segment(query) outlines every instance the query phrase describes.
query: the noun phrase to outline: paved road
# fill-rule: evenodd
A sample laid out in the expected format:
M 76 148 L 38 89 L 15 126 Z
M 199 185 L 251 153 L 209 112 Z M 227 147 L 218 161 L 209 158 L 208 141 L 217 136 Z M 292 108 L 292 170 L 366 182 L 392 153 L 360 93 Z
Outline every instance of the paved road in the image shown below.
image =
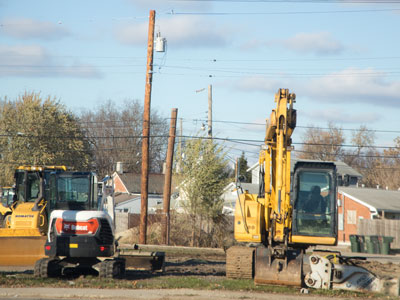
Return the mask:
M 54 288 L 0 288 L 0 299 L 22 299 L 26 300 L 39 299 L 47 300 L 48 299 L 62 300 L 67 299 L 98 299 L 105 300 L 125 299 L 168 300 L 188 300 L 233 299 L 275 300 L 279 297 L 279 300 L 319 299 L 324 300 L 332 300 L 331 297 L 314 296 L 301 294 L 295 295 L 291 295 L 273 294 L 257 292 L 225 291 L 195 290 L 189 289 L 181 289 L 159 290 L 155 289 L 151 290 L 114 290 L 106 289 Z M 341 300 L 352 298 L 340 298 Z

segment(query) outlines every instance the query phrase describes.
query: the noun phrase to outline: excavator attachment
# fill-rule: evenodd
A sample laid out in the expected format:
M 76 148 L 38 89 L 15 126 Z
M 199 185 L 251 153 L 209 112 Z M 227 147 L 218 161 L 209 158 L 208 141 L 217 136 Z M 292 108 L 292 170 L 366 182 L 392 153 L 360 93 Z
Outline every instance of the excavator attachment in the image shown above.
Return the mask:
M 154 272 L 163 272 L 164 270 L 165 256 L 165 252 L 155 251 L 146 251 L 142 249 L 137 245 L 131 247 L 122 247 L 118 248 L 118 257 L 125 260 L 125 265 L 126 269 L 137 270 L 144 270 Z
M 272 249 L 265 247 L 257 247 L 255 254 L 255 273 L 254 280 L 256 284 L 272 284 L 292 286 L 302 286 L 303 255 L 302 251 L 291 250 L 287 250 L 286 255 L 282 256 L 276 253 L 272 253 Z
M 16 235 L 10 236 L 4 236 L 5 232 L 1 232 L 4 230 L 7 231 L 11 229 L 0 229 L 0 266 L 33 266 L 37 260 L 42 259 L 45 255 L 44 251 L 44 247 L 46 240 L 46 236 L 41 236 L 34 232 L 31 236 L 21 236 L 22 232 L 17 232 L 17 230 L 13 230 Z
M 309 262 L 311 270 L 305 277 L 305 283 L 308 287 L 324 289 L 338 289 L 358 291 L 363 291 L 376 292 L 394 296 L 399 296 L 400 287 L 399 278 L 379 278 L 369 271 L 359 266 L 357 266 L 351 262 L 352 258 L 349 258 L 338 256 L 339 259 L 332 255 L 323 255 L 316 253 L 312 253 L 309 258 Z

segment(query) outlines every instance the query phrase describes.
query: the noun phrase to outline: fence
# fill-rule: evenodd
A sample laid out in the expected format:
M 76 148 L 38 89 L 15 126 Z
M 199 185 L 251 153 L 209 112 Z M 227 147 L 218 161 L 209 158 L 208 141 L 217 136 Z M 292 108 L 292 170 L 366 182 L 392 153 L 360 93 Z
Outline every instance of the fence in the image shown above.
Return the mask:
M 357 233 L 359 235 L 371 235 L 386 236 L 390 236 L 394 238 L 393 242 L 391 244 L 391 248 L 400 249 L 400 220 L 390 220 L 386 219 L 378 220 L 374 220 L 361 219 L 358 220 Z
M 136 214 L 120 212 L 116 214 L 116 218 L 115 222 L 116 228 L 116 232 L 119 232 L 127 230 L 127 229 L 139 226 L 140 222 L 140 214 Z M 147 221 L 148 226 L 149 226 L 154 223 L 160 223 L 162 220 L 162 215 L 158 214 L 149 214 L 148 217 Z

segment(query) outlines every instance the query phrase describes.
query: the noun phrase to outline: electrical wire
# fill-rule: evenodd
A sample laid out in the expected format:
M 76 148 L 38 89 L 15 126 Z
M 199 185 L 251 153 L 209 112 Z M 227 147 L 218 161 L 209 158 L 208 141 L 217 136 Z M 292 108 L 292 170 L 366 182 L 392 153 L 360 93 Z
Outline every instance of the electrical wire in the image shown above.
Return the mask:
M 269 12 L 188 12 L 190 11 L 184 12 L 180 12 L 173 10 L 166 14 L 173 15 L 196 15 L 219 16 L 243 15 L 290 15 L 313 14 L 330 14 L 353 13 L 362 13 L 381 12 L 400 11 L 400 8 L 389 8 L 385 9 L 375 9 L 353 10 L 340 10 L 318 11 L 291 11 Z

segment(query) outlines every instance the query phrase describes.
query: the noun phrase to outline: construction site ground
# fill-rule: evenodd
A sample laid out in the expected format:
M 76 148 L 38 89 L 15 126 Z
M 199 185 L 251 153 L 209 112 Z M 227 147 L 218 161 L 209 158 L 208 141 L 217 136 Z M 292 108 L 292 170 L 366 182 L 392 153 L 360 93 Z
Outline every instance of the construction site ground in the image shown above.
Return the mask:
M 74 278 L 65 278 L 46 280 L 33 280 L 33 267 L 0 267 L 0 299 L 16 298 L 27 299 L 30 290 L 35 299 L 40 298 L 47 299 L 46 294 L 41 293 L 42 289 L 57 289 L 56 293 L 51 292 L 52 299 L 80 298 L 83 294 L 87 298 L 98 298 L 108 299 L 118 295 L 122 298 L 153 299 L 207 299 L 211 298 L 224 299 L 269 299 L 267 295 L 279 293 L 285 296 L 281 299 L 299 299 L 305 295 L 300 294 L 300 289 L 286 288 L 267 288 L 251 287 L 251 280 L 246 281 L 242 290 L 239 280 L 229 283 L 225 276 L 225 254 L 224 249 L 153 246 L 143 245 L 139 247 L 145 251 L 163 251 L 167 254 L 164 273 L 139 270 L 128 270 L 124 279 L 102 281 L 98 278 L 81 276 Z M 400 255 L 394 255 L 360 254 L 369 257 L 366 262 L 359 261 L 378 276 L 392 276 L 400 273 Z M 364 297 L 353 293 L 325 294 L 318 291 L 310 291 L 309 297 L 328 298 L 333 296 L 343 298 Z M 337 247 L 330 250 L 340 250 L 345 256 L 358 256 L 357 252 L 352 254 L 347 247 Z M 72 289 L 67 294 L 57 290 L 61 289 Z M 118 292 L 111 292 L 107 289 L 118 289 Z M 99 293 L 104 296 L 98 297 Z M 164 290 L 156 290 L 160 288 Z

